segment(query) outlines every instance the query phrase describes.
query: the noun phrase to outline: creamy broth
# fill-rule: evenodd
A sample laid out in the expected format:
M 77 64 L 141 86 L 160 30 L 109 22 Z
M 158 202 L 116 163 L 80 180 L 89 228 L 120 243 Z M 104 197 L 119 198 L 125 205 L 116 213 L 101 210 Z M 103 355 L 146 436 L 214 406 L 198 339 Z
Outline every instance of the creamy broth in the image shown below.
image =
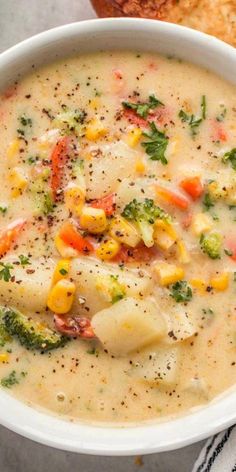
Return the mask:
M 236 94 L 233 86 L 208 71 L 180 61 L 151 54 L 130 52 L 106 52 L 70 58 L 34 71 L 2 95 L 0 103 L 1 130 L 0 141 L 1 188 L 0 205 L 0 296 L 3 309 L 0 333 L 0 375 L 2 387 L 24 402 L 74 420 L 125 423 L 157 419 L 186 412 L 192 408 L 205 404 L 236 382 L 236 245 L 235 236 L 236 214 Z M 28 350 L 24 336 L 12 324 L 12 314 L 18 316 L 20 312 L 33 322 L 40 322 L 40 333 L 47 327 L 71 339 L 62 346 L 47 350 L 47 343 Z

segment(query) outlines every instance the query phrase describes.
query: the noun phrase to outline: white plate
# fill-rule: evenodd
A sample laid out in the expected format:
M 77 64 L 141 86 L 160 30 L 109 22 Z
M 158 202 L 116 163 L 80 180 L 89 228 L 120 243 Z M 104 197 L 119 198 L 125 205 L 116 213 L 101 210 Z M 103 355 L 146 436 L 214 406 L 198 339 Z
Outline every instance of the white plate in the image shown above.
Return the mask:
M 132 49 L 140 51 L 155 51 L 167 55 L 173 55 L 206 67 L 232 82 L 236 82 L 236 49 L 208 35 L 183 27 L 158 21 L 131 19 L 118 19 L 94 20 L 64 26 L 42 33 L 19 44 L 0 55 L 0 88 L 2 89 L 31 69 L 33 64 L 37 66 L 74 53 L 82 53 L 107 49 Z M 0 389 L 0 420 L 1 424 L 18 433 L 31 439 L 53 447 L 78 452 L 103 455 L 120 455 L 145 454 L 175 449 L 205 438 L 236 422 L 236 391 L 232 389 L 206 406 L 180 418 L 159 423 L 152 423 L 129 427 L 97 426 L 81 423 L 72 423 L 36 410 L 23 404 Z

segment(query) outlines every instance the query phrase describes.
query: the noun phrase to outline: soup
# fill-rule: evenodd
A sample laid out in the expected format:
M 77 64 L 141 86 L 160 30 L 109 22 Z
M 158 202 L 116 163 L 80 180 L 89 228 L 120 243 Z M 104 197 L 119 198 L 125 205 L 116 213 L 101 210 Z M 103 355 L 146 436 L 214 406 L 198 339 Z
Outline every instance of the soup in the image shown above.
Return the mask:
M 104 52 L 97 54 L 73 57 L 32 72 L 2 94 L 0 106 L 1 125 L 0 270 L 0 369 L 1 387 L 28 404 L 72 420 L 84 420 L 125 424 L 174 416 L 204 404 L 234 384 L 236 379 L 236 243 L 235 239 L 236 205 L 236 99 L 235 88 L 210 72 L 169 57 L 131 52 Z

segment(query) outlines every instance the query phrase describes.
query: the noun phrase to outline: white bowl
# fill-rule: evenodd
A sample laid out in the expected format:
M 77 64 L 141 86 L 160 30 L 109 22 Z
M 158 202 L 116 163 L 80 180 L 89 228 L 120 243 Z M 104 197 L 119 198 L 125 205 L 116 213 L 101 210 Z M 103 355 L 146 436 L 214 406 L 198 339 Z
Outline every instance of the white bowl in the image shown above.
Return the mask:
M 131 19 L 119 19 L 94 20 L 62 26 L 35 36 L 11 48 L 0 56 L 0 88 L 4 87 L 24 73 L 30 70 L 32 65 L 38 66 L 67 55 L 107 49 L 134 49 L 140 51 L 155 51 L 167 55 L 173 55 L 206 67 L 232 82 L 236 82 L 236 49 L 208 35 L 183 27 L 158 21 Z M 4 391 L 0 390 L 0 420 L 1 424 L 24 436 L 47 445 L 65 450 L 98 455 L 122 455 L 145 454 L 175 449 L 203 439 L 234 423 L 236 419 L 236 392 L 232 389 L 206 406 L 176 419 L 167 421 L 120 428 L 113 426 L 98 426 L 82 423 L 71 423 L 31 408 L 15 399 Z

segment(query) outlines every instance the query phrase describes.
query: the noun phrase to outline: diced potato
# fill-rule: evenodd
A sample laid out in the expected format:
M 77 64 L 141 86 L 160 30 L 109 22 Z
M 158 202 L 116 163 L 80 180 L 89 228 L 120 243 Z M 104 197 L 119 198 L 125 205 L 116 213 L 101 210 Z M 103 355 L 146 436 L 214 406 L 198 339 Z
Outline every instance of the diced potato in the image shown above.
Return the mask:
M 66 208 L 70 211 L 76 216 L 80 216 L 83 207 L 85 202 L 85 190 L 83 187 L 76 185 L 71 184 L 65 189 L 64 194 Z
M 192 222 L 191 228 L 193 232 L 196 236 L 200 236 L 203 233 L 207 232 L 211 230 L 213 226 L 212 221 L 209 216 L 204 213 L 201 213 L 194 215 Z
M 107 225 L 107 220 L 105 212 L 103 209 L 90 207 L 88 206 L 84 206 L 81 211 L 80 218 L 80 225 L 83 229 L 95 234 L 103 233 L 106 229 Z
M 97 281 L 105 276 L 114 275 L 112 276 L 118 277 L 119 282 L 126 287 L 126 293 L 128 297 L 133 297 L 141 299 L 149 295 L 152 290 L 153 285 L 151 277 L 144 271 L 140 274 L 139 269 L 124 268 L 123 270 L 115 264 L 101 262 L 97 259 L 87 256 L 74 259 L 71 260 L 71 267 L 70 276 L 76 284 L 77 288 L 77 295 L 85 298 L 85 302 L 82 306 L 78 303 L 78 299 L 76 296 L 74 307 L 79 310 L 79 312 L 85 316 L 92 315 L 98 311 L 102 310 L 110 305 L 110 303 L 104 299 L 103 294 L 97 290 Z
M 216 290 L 219 291 L 224 291 L 228 288 L 229 284 L 229 273 L 225 272 L 220 275 L 210 279 L 209 284 L 212 287 Z
M 85 160 L 84 169 L 86 182 L 87 196 L 90 199 L 95 199 L 103 197 L 117 190 L 118 183 L 123 181 L 123 179 L 127 177 L 131 178 L 135 176 L 135 163 L 137 156 L 137 152 L 125 143 L 121 141 L 114 143 L 99 146 L 99 155 L 89 160 Z M 96 150 L 91 149 L 94 153 Z
M 78 251 L 73 248 L 72 247 L 67 245 L 60 237 L 59 235 L 56 235 L 55 240 L 55 245 L 58 252 L 63 258 L 73 258 L 78 257 Z
M 209 389 L 204 379 L 203 378 L 193 377 L 184 384 L 183 387 L 184 390 L 190 393 L 206 400 L 210 399 L 209 398 Z
M 197 331 L 197 327 L 195 323 L 190 314 L 185 311 L 175 311 L 177 312 L 172 311 L 169 315 L 165 317 L 167 322 L 168 330 L 167 342 L 171 344 L 178 342 L 182 342 L 187 339 L 192 337 Z
M 14 258 L 1 261 L 10 263 L 13 265 L 13 269 L 11 269 L 11 274 L 14 278 L 9 282 L 5 282 L 2 278 L 0 281 L 0 299 L 1 303 L 7 306 L 11 306 L 14 308 L 31 313 L 36 312 L 44 312 L 47 305 L 47 298 L 51 285 L 54 266 L 52 261 L 48 260 L 45 264 L 45 260 L 32 260 L 31 265 L 29 267 L 31 273 L 27 273 L 26 269 L 20 265 L 12 264 L 13 260 L 19 260 Z
M 102 243 L 100 245 L 96 251 L 96 254 L 99 259 L 106 261 L 113 259 L 117 254 L 119 252 L 120 246 L 119 242 L 118 242 L 115 240 L 110 238 Z
M 118 216 L 114 217 L 110 225 L 110 229 L 109 232 L 112 237 L 113 238 L 117 241 L 133 248 L 136 247 L 141 240 L 141 237 L 134 225 L 121 216 L 117 215 Z
M 120 184 L 117 190 L 116 200 L 117 208 L 121 213 L 124 207 L 134 199 L 136 199 L 139 201 L 144 201 L 146 197 L 155 200 L 155 192 L 153 186 L 150 185 L 150 181 L 148 179 L 140 177 L 138 179 L 137 177 L 134 179 L 124 178 Z
M 129 131 L 126 137 L 126 141 L 129 146 L 133 148 L 134 147 L 138 144 L 142 135 L 142 130 L 139 128 L 133 128 L 133 129 Z
M 53 275 L 53 284 L 55 284 L 60 280 L 67 277 L 70 269 L 70 260 L 68 259 L 63 259 L 59 261 L 56 266 Z
M 151 343 L 160 339 L 165 335 L 165 323 L 159 312 L 158 306 L 154 302 L 147 300 L 138 300 L 131 298 L 126 298 L 118 302 L 111 307 L 96 313 L 92 320 L 92 326 L 96 335 L 106 349 L 115 356 L 124 356 Z
M 27 186 L 28 184 L 28 180 L 24 173 L 23 169 L 19 167 L 15 167 L 10 171 L 9 176 L 9 178 L 11 190 L 11 195 L 14 199 L 15 198 L 21 195 Z
M 154 264 L 153 269 L 158 278 L 158 280 L 161 286 L 167 286 L 171 284 L 173 284 L 180 280 L 184 278 L 184 269 L 173 264 L 168 263 L 164 261 L 162 261 Z
M 178 348 L 171 349 L 160 349 L 155 352 L 151 352 L 146 360 L 136 367 L 134 369 L 131 375 L 138 378 L 139 380 L 144 381 L 150 384 L 159 384 L 165 386 L 171 386 L 177 383 L 179 371 L 179 360 L 180 354 Z
M 85 134 L 86 139 L 90 140 L 91 141 L 95 141 L 107 134 L 107 129 L 104 125 L 102 121 L 97 118 L 94 118 L 88 125 L 86 129 Z
M 48 296 L 47 303 L 48 308 L 52 311 L 58 314 L 64 314 L 69 312 L 72 306 L 76 287 L 74 283 L 66 279 L 62 279 L 56 283 L 51 289 Z

